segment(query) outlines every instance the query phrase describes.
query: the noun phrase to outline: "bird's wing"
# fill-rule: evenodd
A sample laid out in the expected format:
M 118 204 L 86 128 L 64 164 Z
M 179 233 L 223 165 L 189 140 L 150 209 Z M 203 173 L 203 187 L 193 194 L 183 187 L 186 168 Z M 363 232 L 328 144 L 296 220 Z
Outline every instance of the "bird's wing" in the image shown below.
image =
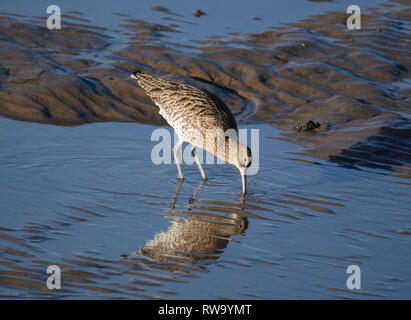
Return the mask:
M 231 111 L 222 100 L 210 92 L 201 90 L 193 86 L 184 84 L 175 84 L 175 83 L 165 88 L 153 101 L 154 101 L 164 109 L 180 115 L 198 123 L 201 123 L 204 129 L 217 128 L 225 130 L 232 129 L 237 130 L 237 123 Z
M 229 129 L 233 129 L 237 130 L 237 123 L 231 111 L 221 99 L 215 95 L 205 90 L 201 90 L 193 86 L 185 84 L 181 84 L 152 76 L 143 72 L 135 71 L 134 77 L 152 100 L 160 108 L 160 112 L 163 116 L 166 114 L 172 114 L 176 117 L 181 117 L 193 122 L 198 123 L 203 129 L 216 128 L 222 129 L 225 131 Z

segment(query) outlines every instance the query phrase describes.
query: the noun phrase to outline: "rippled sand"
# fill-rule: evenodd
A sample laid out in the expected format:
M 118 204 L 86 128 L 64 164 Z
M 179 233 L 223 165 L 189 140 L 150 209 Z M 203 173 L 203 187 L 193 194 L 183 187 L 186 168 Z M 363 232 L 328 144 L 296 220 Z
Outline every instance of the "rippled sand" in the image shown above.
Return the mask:
M 51 124 L 75 125 L 93 122 L 135 122 L 131 124 L 108 123 L 69 127 L 43 125 L 0 119 L 0 176 L 7 182 L 0 185 L 3 212 L 0 218 L 0 297 L 95 298 L 335 298 L 410 298 L 409 253 L 410 242 L 409 191 L 411 172 L 410 78 L 411 56 L 410 32 L 411 8 L 406 1 L 393 1 L 389 4 L 362 14 L 362 30 L 346 31 L 344 13 L 332 12 L 256 34 L 235 33 L 182 43 L 180 25 L 194 23 L 179 13 L 153 8 L 164 15 L 164 24 L 155 24 L 123 15 L 122 32 L 93 26 L 79 13 L 65 14 L 63 28 L 58 31 L 46 30 L 43 19 L 0 13 L 0 115 L 6 118 Z M 238 173 L 227 166 L 211 168 L 211 179 L 204 185 L 198 184 L 196 168 L 185 166 L 189 178 L 181 185 L 177 183 L 174 166 L 155 167 L 150 160 L 150 134 L 157 125 L 166 125 L 155 107 L 128 76 L 136 67 L 175 80 L 197 85 L 217 94 L 227 103 L 243 126 L 261 128 L 261 168 L 257 177 L 251 177 L 247 199 L 240 199 Z M 362 266 L 366 281 L 362 292 L 347 291 L 345 269 L 350 263 Z M 45 285 L 47 265 L 58 264 L 63 272 L 63 290 L 51 293 Z M 317 120 L 322 125 L 312 132 L 296 132 L 293 127 Z
M 362 16 L 362 30 L 348 31 L 344 26 L 346 17 L 345 13 L 328 13 L 301 22 L 255 34 L 234 34 L 213 38 L 207 41 L 193 41 L 193 46 L 183 47 L 173 38 L 178 36 L 178 21 L 160 26 L 124 16 L 124 26 L 129 31 L 123 35 L 127 40 L 119 44 L 106 29 L 89 26 L 79 15 L 65 16 L 67 26 L 57 32 L 45 29 L 44 19 L 19 17 L 3 14 L 0 21 L 1 46 L 0 53 L 1 77 L 0 112 L 3 116 L 24 120 L 62 124 L 76 124 L 98 121 L 133 121 L 148 123 L 165 124 L 157 110 L 141 90 L 129 78 L 129 73 L 137 67 L 180 81 L 196 84 L 220 95 L 240 119 L 249 122 L 265 122 L 282 129 L 287 138 L 306 147 L 303 154 L 333 161 L 349 166 L 365 165 L 393 170 L 401 176 L 409 176 L 410 155 L 408 149 L 410 105 L 410 6 L 395 2 L 389 6 L 369 11 Z M 302 136 L 293 132 L 291 128 L 312 119 L 321 122 L 320 134 Z M 175 16 L 168 12 L 170 19 Z

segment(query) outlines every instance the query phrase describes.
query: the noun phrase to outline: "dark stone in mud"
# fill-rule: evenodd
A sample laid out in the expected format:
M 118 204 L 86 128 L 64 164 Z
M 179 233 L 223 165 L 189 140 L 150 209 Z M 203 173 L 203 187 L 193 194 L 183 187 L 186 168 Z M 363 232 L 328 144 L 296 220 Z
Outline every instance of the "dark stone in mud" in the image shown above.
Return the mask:
M 205 14 L 204 12 L 198 9 L 196 10 L 192 13 L 195 17 L 196 17 L 198 18 Z
M 319 122 L 315 122 L 311 120 L 304 125 L 299 125 L 294 127 L 293 129 L 298 132 L 307 132 L 312 131 L 319 127 L 320 125 L 320 123 Z

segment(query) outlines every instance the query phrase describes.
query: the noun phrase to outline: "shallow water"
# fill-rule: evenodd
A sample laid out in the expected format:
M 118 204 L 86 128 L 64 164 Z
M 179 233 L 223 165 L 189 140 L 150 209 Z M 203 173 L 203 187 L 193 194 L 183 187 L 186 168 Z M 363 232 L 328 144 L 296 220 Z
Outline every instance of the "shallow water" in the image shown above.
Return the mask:
M 1 233 L 1 297 L 96 298 L 236 298 L 410 298 L 410 263 L 409 248 L 411 243 L 410 186 L 401 179 L 369 169 L 363 171 L 344 168 L 329 162 L 305 162 L 290 160 L 290 153 L 298 152 L 300 148 L 292 143 L 278 140 L 279 132 L 268 125 L 259 125 L 261 154 L 259 175 L 249 177 L 249 190 L 245 201 L 240 200 L 241 182 L 237 170 L 227 165 L 205 165 L 209 179 L 202 187 L 196 166 L 183 165 L 184 181 L 179 187 L 174 164 L 155 166 L 148 157 L 155 143 L 149 139 L 156 126 L 119 123 L 90 124 L 74 127 L 63 127 L 19 122 L 3 119 L 1 123 L 1 149 L 0 164 L 2 213 L 0 217 Z M 62 291 L 49 291 L 46 286 L 46 267 L 52 263 L 62 268 Z M 351 291 L 346 288 L 346 268 L 353 264 L 360 266 L 362 273 L 362 290 Z
M 363 11 L 363 30 L 349 33 L 344 27 L 346 1 L 316 2 L 295 0 L 277 7 L 258 1 L 258 5 L 242 3 L 233 11 L 229 1 L 223 6 L 182 1 L 154 11 L 150 2 L 141 2 L 138 14 L 128 10 L 128 1 L 113 8 L 106 4 L 97 10 L 87 2 L 74 2 L 64 9 L 63 30 L 50 32 L 44 27 L 45 1 L 20 11 L 21 1 L 16 1 L 1 9 L 0 20 L 0 116 L 21 120 L 0 119 L 0 298 L 81 298 L 219 299 L 332 298 L 411 298 L 411 260 L 409 253 L 411 239 L 410 190 L 411 167 L 410 84 L 410 7 L 406 1 L 386 1 Z M 151 162 L 152 131 L 165 125 L 156 108 L 128 76 L 137 67 L 160 76 L 201 86 L 219 95 L 235 113 L 241 128 L 260 129 L 259 174 L 249 177 L 247 197 L 241 198 L 241 180 L 237 169 L 229 165 L 204 165 L 208 180 L 202 185 L 196 165 L 183 165 L 184 181 L 179 184 L 175 164 L 157 166 Z M 62 290 L 49 291 L 46 285 L 47 265 L 60 265 L 62 272 Z M 361 290 L 347 290 L 347 266 L 358 265 L 361 269 Z M 293 128 L 311 119 L 322 124 L 315 132 L 296 132 Z M 190 12 L 199 8 L 207 14 L 197 19 Z

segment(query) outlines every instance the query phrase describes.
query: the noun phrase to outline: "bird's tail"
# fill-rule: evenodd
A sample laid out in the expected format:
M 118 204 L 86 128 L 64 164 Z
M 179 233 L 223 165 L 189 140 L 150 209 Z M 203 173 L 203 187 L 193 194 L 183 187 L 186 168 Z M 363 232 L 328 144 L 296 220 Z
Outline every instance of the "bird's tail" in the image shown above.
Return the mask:
M 132 78 L 138 80 L 141 74 L 145 74 L 143 72 L 139 70 L 135 70 L 130 76 Z
M 150 97 L 153 95 L 155 96 L 165 88 L 169 86 L 174 83 L 171 81 L 165 80 L 148 74 L 139 70 L 136 70 L 131 74 L 131 78 L 136 79 L 140 87 L 142 87 L 147 93 Z

